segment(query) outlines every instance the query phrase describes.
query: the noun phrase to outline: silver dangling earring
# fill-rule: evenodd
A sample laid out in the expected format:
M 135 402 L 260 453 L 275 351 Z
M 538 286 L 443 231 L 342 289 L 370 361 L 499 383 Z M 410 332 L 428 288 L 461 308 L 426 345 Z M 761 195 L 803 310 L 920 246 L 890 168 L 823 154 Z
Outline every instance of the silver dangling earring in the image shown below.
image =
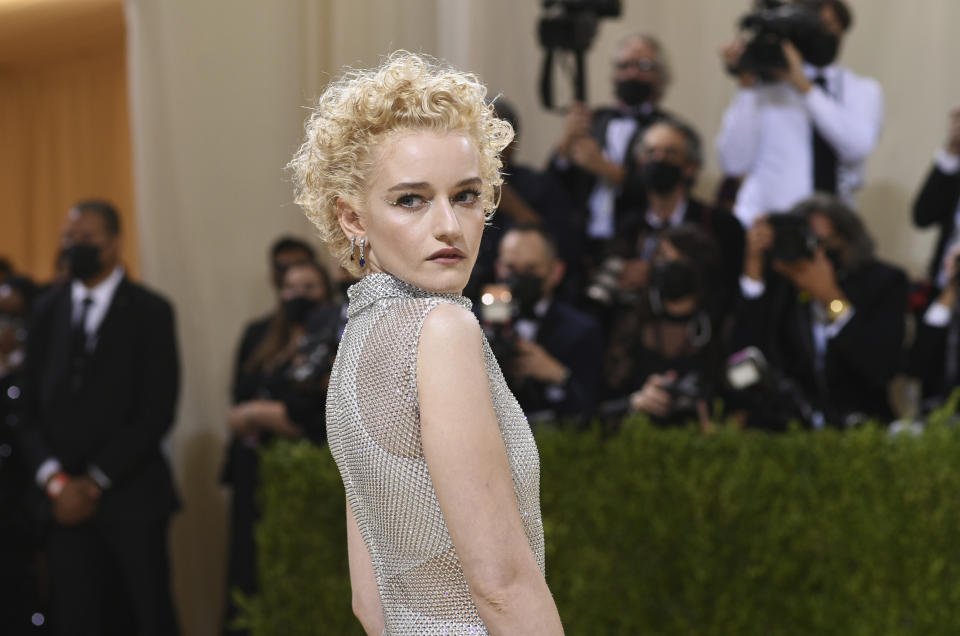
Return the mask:
M 355 245 L 356 241 L 356 237 L 352 235 L 351 234 L 350 241 L 351 251 L 350 260 L 353 261 L 354 259 Z
M 365 238 L 361 237 L 358 242 L 359 246 L 359 265 L 361 268 L 365 266 L 365 259 L 364 252 L 365 242 L 366 242 Z

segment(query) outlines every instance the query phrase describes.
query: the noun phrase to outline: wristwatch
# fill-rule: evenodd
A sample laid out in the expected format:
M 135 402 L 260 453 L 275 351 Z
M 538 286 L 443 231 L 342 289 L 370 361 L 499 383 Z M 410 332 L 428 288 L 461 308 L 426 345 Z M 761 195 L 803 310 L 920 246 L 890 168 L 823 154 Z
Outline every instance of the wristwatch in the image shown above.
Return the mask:
M 841 298 L 837 298 L 830 301 L 826 307 L 828 319 L 830 323 L 834 323 L 847 315 L 851 309 L 849 302 Z

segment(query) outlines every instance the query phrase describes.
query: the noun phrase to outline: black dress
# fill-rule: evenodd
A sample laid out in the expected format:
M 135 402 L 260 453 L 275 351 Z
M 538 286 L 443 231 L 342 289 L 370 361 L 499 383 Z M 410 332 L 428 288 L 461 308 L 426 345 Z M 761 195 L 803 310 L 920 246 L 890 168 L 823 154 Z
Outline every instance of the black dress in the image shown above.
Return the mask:
M 272 367 L 261 366 L 253 371 L 245 369 L 246 361 L 268 332 L 269 318 L 252 323 L 246 330 L 238 352 L 232 397 L 233 405 L 253 400 L 279 401 L 284 403 L 288 418 L 303 431 L 303 437 L 318 445 L 326 443 L 325 411 L 327 383 L 338 340 L 339 305 L 322 306 L 308 321 L 306 332 L 290 358 Z M 228 556 L 226 634 L 244 633 L 228 629 L 238 610 L 232 600 L 233 591 L 238 589 L 248 596 L 257 592 L 255 525 L 259 518 L 256 495 L 259 484 L 259 451 L 273 440 L 273 434 L 263 433 L 256 436 L 241 437 L 234 434 L 229 440 L 222 481 L 232 489 L 232 503 L 230 515 L 230 544 Z

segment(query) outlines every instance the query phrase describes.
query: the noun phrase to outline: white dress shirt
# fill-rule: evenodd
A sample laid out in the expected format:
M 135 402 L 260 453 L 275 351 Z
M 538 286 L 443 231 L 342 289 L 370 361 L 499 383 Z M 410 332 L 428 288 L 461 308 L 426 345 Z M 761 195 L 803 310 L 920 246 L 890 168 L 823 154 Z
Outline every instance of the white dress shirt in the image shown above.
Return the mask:
M 588 206 L 590 214 L 588 222 L 587 233 L 590 238 L 601 239 L 613 238 L 615 228 L 615 204 L 618 191 L 617 187 L 603 179 L 599 179 L 588 200 Z M 624 164 L 630 140 L 636 132 L 639 122 L 633 117 L 619 117 L 610 121 L 607 127 L 603 152 L 606 159 L 620 167 Z
M 836 152 L 838 164 L 837 193 L 853 208 L 855 191 L 864 183 L 864 163 L 878 142 L 884 116 L 883 90 L 875 79 L 858 76 L 845 67 L 833 65 L 820 69 L 805 64 L 807 77 L 824 76 L 827 90 L 815 85 L 804 95 L 784 81 L 739 89 L 725 113 L 716 147 L 725 174 L 744 178 L 737 196 L 734 211 L 745 227 L 749 228 L 757 216 L 773 211 L 785 211 L 813 193 L 812 125 Z
M 71 300 L 72 304 L 71 325 L 75 324 L 81 316 L 83 300 L 89 297 L 92 302 L 87 312 L 84 328 L 86 335 L 86 347 L 89 352 L 96 347 L 96 334 L 109 309 L 117 288 L 124 277 L 124 270 L 117 266 L 108 277 L 93 288 L 88 288 L 80 281 L 74 280 L 71 285 Z M 48 479 L 63 469 L 58 459 L 51 457 L 43 462 L 37 471 L 35 478 L 38 485 L 43 489 Z M 110 479 L 97 466 L 89 466 L 88 474 L 104 489 L 110 487 Z
M 107 313 L 116 290 L 124 276 L 124 270 L 120 267 L 116 267 L 107 278 L 92 288 L 88 288 L 81 281 L 73 280 L 71 286 L 72 313 L 71 324 L 76 324 L 80 317 L 82 310 L 82 303 L 85 298 L 90 298 L 92 302 L 87 312 L 84 328 L 87 338 L 87 349 L 92 350 L 96 345 L 95 336 Z

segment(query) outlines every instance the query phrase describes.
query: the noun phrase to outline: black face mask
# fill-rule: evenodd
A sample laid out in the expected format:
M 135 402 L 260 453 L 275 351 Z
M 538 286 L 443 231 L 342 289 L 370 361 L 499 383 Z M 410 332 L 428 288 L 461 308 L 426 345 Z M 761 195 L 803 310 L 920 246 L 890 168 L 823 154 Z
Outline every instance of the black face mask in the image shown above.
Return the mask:
M 291 323 L 298 324 L 304 323 L 312 310 L 318 305 L 317 301 L 307 297 L 301 296 L 297 296 L 285 300 L 283 305 L 286 317 Z
M 653 94 L 653 85 L 649 82 L 633 79 L 619 81 L 616 84 L 616 95 L 619 100 L 628 106 L 635 107 L 649 101 Z
M 100 248 L 95 245 L 89 244 L 79 243 L 73 245 L 66 250 L 70 273 L 73 278 L 83 281 L 91 279 L 101 272 L 103 266 L 100 254 Z
M 543 285 L 543 278 L 530 274 L 512 274 L 506 280 L 521 317 L 527 318 L 531 318 L 535 317 L 534 308 L 541 298 Z
M 683 178 L 682 170 L 680 166 L 666 161 L 648 161 L 643 164 L 641 171 L 641 178 L 646 189 L 650 190 L 657 194 L 664 195 L 668 194 L 673 191 Z
M 824 67 L 829 65 L 835 61 L 839 51 L 839 36 L 825 31 L 822 31 L 813 39 L 805 52 L 804 58 L 812 65 L 818 67 Z

